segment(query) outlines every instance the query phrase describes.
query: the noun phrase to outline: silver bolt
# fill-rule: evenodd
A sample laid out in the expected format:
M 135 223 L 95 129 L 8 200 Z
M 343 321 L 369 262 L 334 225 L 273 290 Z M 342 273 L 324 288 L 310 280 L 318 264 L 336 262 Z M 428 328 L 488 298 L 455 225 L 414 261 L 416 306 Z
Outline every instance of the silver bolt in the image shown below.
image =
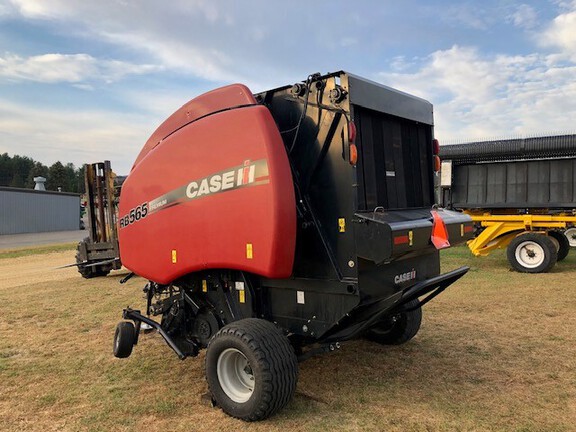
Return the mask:
M 308 331 L 308 327 L 305 325 L 304 324 L 302 328 L 303 332 L 307 332 Z
M 351 259 L 348 263 L 348 265 L 351 269 L 352 268 L 355 266 L 355 262 L 352 260 Z

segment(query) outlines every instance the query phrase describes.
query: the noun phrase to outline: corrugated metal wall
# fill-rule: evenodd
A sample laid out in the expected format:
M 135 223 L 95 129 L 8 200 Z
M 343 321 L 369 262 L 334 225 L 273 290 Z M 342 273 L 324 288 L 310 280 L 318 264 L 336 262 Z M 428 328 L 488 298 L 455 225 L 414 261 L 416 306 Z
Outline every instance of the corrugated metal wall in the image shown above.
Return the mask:
M 0 187 L 0 235 L 7 234 L 78 230 L 80 221 L 80 202 L 79 195 L 75 194 Z

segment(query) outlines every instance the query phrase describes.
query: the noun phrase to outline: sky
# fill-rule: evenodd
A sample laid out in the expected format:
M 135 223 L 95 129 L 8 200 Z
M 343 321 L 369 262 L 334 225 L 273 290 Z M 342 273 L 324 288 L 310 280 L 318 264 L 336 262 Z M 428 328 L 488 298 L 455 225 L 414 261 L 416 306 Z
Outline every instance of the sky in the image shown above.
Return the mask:
M 109 159 L 117 174 L 127 174 L 145 141 L 165 118 L 193 97 L 221 86 L 237 82 L 246 84 L 254 93 L 304 80 L 310 73 L 338 71 L 342 69 L 429 100 L 434 105 L 435 135 L 443 144 L 486 139 L 576 132 L 576 0 L 517 1 L 513 0 L 453 1 L 431 0 L 375 1 L 173 0 L 165 2 L 154 0 L 0 0 L 0 153 L 26 155 L 47 165 L 58 161 L 80 165 Z

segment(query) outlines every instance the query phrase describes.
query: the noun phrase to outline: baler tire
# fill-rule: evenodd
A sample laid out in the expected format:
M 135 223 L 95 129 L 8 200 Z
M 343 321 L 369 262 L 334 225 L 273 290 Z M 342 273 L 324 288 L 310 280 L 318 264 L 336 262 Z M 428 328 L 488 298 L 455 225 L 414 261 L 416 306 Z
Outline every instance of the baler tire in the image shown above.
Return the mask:
M 421 326 L 422 318 L 422 309 L 419 307 L 413 310 L 404 311 L 389 317 L 384 318 L 376 325 L 367 331 L 365 335 L 366 339 L 385 345 L 400 345 L 405 343 L 412 339 L 418 332 Z M 418 300 L 416 299 L 406 303 L 406 308 L 414 307 L 418 304 Z
M 132 351 L 134 345 L 135 337 L 135 327 L 133 323 L 128 321 L 123 321 L 118 323 L 116 327 L 114 338 L 113 349 L 114 356 L 118 358 L 125 358 L 129 357 Z
M 554 242 L 551 238 L 544 234 L 532 233 L 528 232 L 517 236 L 510 243 L 507 248 L 507 257 L 509 262 L 513 269 L 519 272 L 530 273 L 543 273 L 547 272 L 556 264 L 558 256 L 558 251 Z M 528 264 L 528 260 L 534 258 L 537 260 L 532 264 Z
M 562 232 L 558 231 L 549 231 L 547 234 L 558 242 L 557 261 L 561 261 L 566 258 L 570 250 L 570 244 L 568 239 Z
M 293 397 L 296 387 L 298 375 L 298 361 L 288 338 L 272 323 L 263 319 L 248 318 L 228 324 L 218 331 L 208 344 L 205 362 L 206 374 L 209 390 L 217 404 L 228 415 L 247 421 L 256 421 L 266 419 L 284 407 Z

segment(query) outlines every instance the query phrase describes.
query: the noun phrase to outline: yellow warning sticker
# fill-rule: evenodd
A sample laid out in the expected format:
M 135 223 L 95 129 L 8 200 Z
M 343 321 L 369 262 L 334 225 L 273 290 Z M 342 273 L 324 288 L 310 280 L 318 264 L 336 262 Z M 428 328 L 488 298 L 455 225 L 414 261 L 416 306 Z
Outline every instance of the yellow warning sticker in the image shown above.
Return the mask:
M 203 292 L 207 292 L 208 291 L 207 288 L 207 282 L 206 280 L 202 280 L 202 290 Z
M 171 254 L 172 263 L 175 264 L 177 263 L 177 251 L 172 249 Z
M 461 224 L 460 227 L 461 237 L 465 236 L 464 235 L 464 224 Z
M 253 259 L 253 247 L 252 243 L 247 243 L 246 246 L 246 258 L 249 259 Z
M 346 230 L 346 222 L 345 218 L 339 218 L 338 221 L 339 231 L 340 233 L 344 233 Z
M 413 231 L 410 230 L 408 233 L 409 243 L 410 246 L 413 246 Z
M 239 302 L 241 303 L 245 303 L 245 291 L 243 290 L 238 291 L 239 293 Z

